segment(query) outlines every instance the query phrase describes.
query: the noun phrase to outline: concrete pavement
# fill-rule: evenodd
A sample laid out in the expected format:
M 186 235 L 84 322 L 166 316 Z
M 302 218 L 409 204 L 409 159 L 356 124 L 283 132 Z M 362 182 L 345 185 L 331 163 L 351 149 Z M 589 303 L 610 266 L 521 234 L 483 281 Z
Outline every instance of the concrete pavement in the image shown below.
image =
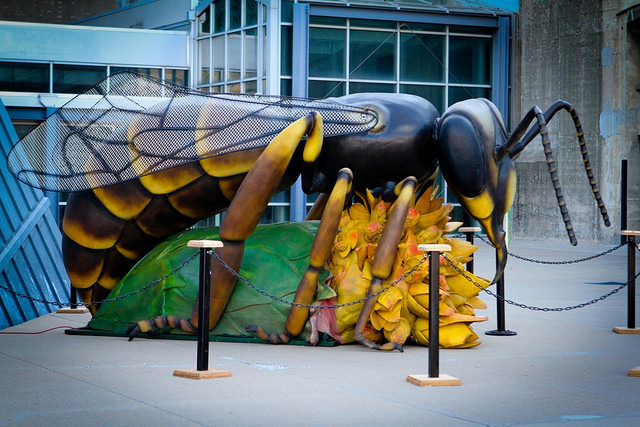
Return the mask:
M 357 344 L 323 348 L 236 343 L 210 343 L 210 368 L 231 370 L 233 377 L 198 381 L 171 376 L 174 370 L 196 368 L 196 341 L 137 339 L 129 343 L 126 338 L 65 335 L 62 328 L 38 335 L 0 334 L 0 426 L 68 425 L 187 426 L 377 425 L 480 426 L 528 425 L 640 426 L 640 377 L 628 377 L 627 370 L 640 365 L 640 335 L 623 335 L 612 333 L 613 326 L 626 326 L 626 289 L 602 301 L 581 309 L 558 312 L 533 311 L 506 305 L 506 327 L 518 333 L 511 337 L 485 336 L 484 332 L 496 327 L 495 300 L 486 294 L 479 295 L 490 307 L 477 313 L 489 316 L 488 322 L 474 324 L 474 329 L 481 337 L 482 345 L 469 350 L 440 350 L 440 372 L 462 379 L 462 387 L 418 387 L 405 381 L 408 374 L 427 374 L 427 348 L 407 345 L 404 353 L 371 351 Z M 525 304 L 546 307 L 560 307 L 582 303 L 607 293 L 626 280 L 626 247 L 613 253 L 581 264 L 556 266 L 534 264 L 510 258 L 506 272 L 506 297 Z M 545 260 L 573 259 L 601 252 L 608 246 L 581 244 L 574 249 L 564 242 L 521 241 L 512 243 L 512 253 Z M 88 315 L 50 314 L 0 332 L 33 332 L 59 326 L 82 327 L 89 321 Z M 492 278 L 494 261 L 492 249 L 481 243 L 476 259 L 476 273 Z

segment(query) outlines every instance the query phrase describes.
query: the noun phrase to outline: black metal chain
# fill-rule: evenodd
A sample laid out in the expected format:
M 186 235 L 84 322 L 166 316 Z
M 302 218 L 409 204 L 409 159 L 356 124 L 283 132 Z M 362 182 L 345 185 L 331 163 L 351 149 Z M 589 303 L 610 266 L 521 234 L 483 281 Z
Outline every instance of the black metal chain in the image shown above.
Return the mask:
M 429 256 L 426 252 L 423 257 L 418 263 L 399 278 L 377 292 L 365 297 L 349 302 L 341 304 L 323 305 L 303 304 L 287 300 L 274 295 L 260 288 L 241 276 L 220 258 L 216 252 L 211 249 L 208 253 L 212 254 L 222 266 L 242 282 L 252 289 L 266 297 L 278 302 L 292 306 L 311 309 L 334 309 L 356 305 L 377 297 L 396 285 L 418 269 L 429 257 Z
M 211 250 L 207 252 L 213 255 L 223 267 L 233 274 L 236 278 L 257 292 L 275 301 L 293 306 L 311 309 L 334 309 L 356 305 L 377 297 L 396 285 L 418 269 L 430 256 L 426 253 L 418 263 L 399 278 L 377 292 L 357 300 L 341 304 L 323 305 L 303 304 L 287 300 L 271 294 L 242 277 L 222 260 L 215 251 Z M 619 292 L 640 276 L 640 271 L 632 279 L 622 284 L 608 293 L 584 303 L 570 306 L 553 308 L 532 306 L 510 300 L 487 289 L 470 277 L 451 260 L 447 255 L 443 254 L 446 261 L 460 274 L 468 281 L 489 295 L 506 303 L 518 307 L 535 311 L 552 312 L 566 311 L 585 307 L 603 300 Z M 145 286 L 125 294 L 95 302 L 88 302 L 83 306 L 89 306 L 118 301 L 143 292 L 162 282 L 184 267 L 198 256 L 200 252 L 196 252 L 178 266 L 163 276 L 151 282 Z M 0 285 L 1 289 L 15 296 L 27 299 L 34 302 L 61 307 L 69 307 L 75 304 L 50 301 L 30 296 Z M 530 261 L 545 264 L 571 264 L 598 257 L 609 253 L 625 245 L 621 244 L 602 253 L 574 261 L 553 262 L 527 259 L 523 257 L 525 261 Z M 513 254 L 509 255 L 520 258 Z M 640 251 L 639 247 L 635 248 Z
M 62 303 L 54 301 L 48 301 L 43 299 L 37 298 L 15 291 L 4 286 L 0 285 L 0 289 L 6 291 L 15 296 L 27 299 L 34 302 L 61 307 L 70 307 L 76 305 L 82 305 L 86 307 L 96 305 L 113 302 L 124 299 L 143 292 L 155 286 L 174 274 L 196 258 L 201 253 L 198 251 L 171 271 L 163 276 L 140 288 L 130 292 L 116 297 L 104 299 L 100 301 L 83 303 L 82 304 Z
M 610 292 L 599 297 L 583 303 L 564 307 L 542 307 L 527 305 L 513 301 L 495 293 L 484 287 L 466 274 L 466 272 L 458 267 L 446 256 L 444 257 L 451 266 L 467 280 L 489 295 L 506 303 L 517 307 L 534 311 L 553 312 L 567 311 L 585 307 L 601 301 L 617 293 L 639 277 L 640 276 L 640 272 L 637 274 L 630 280 L 622 284 Z
M 597 254 L 585 257 L 572 260 L 562 261 L 557 261 L 537 260 L 532 258 L 528 258 L 520 255 L 515 254 L 509 251 L 505 247 L 505 251 L 508 256 L 525 261 L 539 264 L 552 265 L 563 265 L 574 264 L 594 259 L 608 254 L 613 252 L 621 247 L 626 245 L 626 243 L 623 243 Z M 482 236 L 478 235 L 477 237 L 482 241 L 487 244 L 495 248 L 495 246 L 487 239 Z

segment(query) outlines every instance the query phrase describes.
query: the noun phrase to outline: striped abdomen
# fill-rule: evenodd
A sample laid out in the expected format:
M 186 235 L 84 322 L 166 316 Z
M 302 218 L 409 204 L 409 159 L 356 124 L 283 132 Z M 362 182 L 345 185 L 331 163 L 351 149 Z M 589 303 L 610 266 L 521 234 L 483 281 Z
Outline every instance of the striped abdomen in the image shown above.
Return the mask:
M 198 221 L 226 209 L 247 172 L 263 149 L 255 149 L 220 156 L 181 166 L 134 180 L 111 186 L 72 194 L 67 205 L 63 221 L 63 253 L 65 265 L 72 284 L 76 288 L 85 303 L 101 301 L 128 271 L 163 238 L 192 226 Z M 284 188 L 290 185 L 298 174 L 294 170 L 286 176 L 280 186 Z M 91 306 L 92 313 L 97 312 L 98 306 Z

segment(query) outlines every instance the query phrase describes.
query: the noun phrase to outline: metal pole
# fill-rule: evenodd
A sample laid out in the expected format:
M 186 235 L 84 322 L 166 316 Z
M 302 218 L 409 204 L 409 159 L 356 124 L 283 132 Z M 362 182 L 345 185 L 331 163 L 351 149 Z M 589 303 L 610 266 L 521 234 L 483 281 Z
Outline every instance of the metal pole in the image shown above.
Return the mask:
M 444 374 L 439 374 L 439 297 L 440 283 L 439 276 L 440 252 L 446 252 L 451 251 L 451 246 L 444 244 L 420 244 L 417 249 L 423 251 L 429 254 L 429 330 L 428 375 L 408 375 L 407 381 L 419 386 L 436 385 L 447 386 L 462 385 L 461 381 L 457 378 Z
M 209 249 L 223 247 L 222 241 L 206 240 L 190 240 L 186 246 L 200 248 L 200 273 L 198 297 L 197 360 L 197 368 L 195 371 L 191 369 L 185 370 L 175 370 L 172 375 L 176 376 L 193 379 L 218 378 L 231 376 L 231 372 L 226 370 L 212 370 L 208 369 L 209 357 L 209 324 L 211 271 L 211 256 L 208 252 Z
M 197 371 L 208 371 L 209 353 L 209 326 L 210 296 L 210 281 L 211 261 L 210 256 L 207 252 L 208 248 L 202 247 L 200 250 L 200 270 L 199 291 L 198 295 L 199 299 L 198 310 L 198 330 L 197 335 L 198 339 L 197 350 Z
M 627 230 L 627 202 L 628 198 L 627 185 L 627 160 L 624 158 L 621 162 L 621 213 L 620 211 L 621 219 L 621 230 Z M 625 235 L 621 235 L 621 244 L 625 244 L 627 240 Z
M 475 233 L 481 231 L 480 227 L 459 227 L 459 231 L 465 234 L 467 242 L 474 244 L 474 239 Z M 471 273 L 474 273 L 474 260 L 475 256 L 472 253 L 471 259 L 466 265 L 466 270 Z
M 498 297 L 496 302 L 497 306 L 497 329 L 484 332 L 486 335 L 501 336 L 512 336 L 518 334 L 514 331 L 506 330 L 505 325 L 505 302 L 504 271 L 499 278 L 496 283 L 496 293 Z M 496 251 L 496 269 L 499 265 L 498 257 Z
M 440 251 L 431 251 L 429 254 L 429 331 L 428 374 L 430 378 L 435 378 L 439 377 L 439 265 Z
M 497 299 L 497 330 L 501 332 L 505 331 L 505 308 L 504 297 L 505 293 L 504 284 L 504 275 L 501 275 L 497 282 L 497 294 L 501 297 Z
M 78 308 L 77 299 L 77 292 L 76 288 L 72 285 L 70 285 L 70 308 L 72 309 L 76 309 Z
M 635 271 L 635 254 L 636 236 L 634 235 L 627 236 L 628 254 L 628 283 L 629 281 L 628 290 L 628 318 L 627 327 L 630 329 L 635 329 L 635 320 L 636 316 L 635 311 Z
M 474 256 L 472 253 L 470 261 L 466 264 L 466 267 L 467 271 L 473 274 L 474 272 Z M 470 244 L 474 244 L 474 233 L 475 232 L 471 231 L 466 233 L 466 241 L 470 243 Z

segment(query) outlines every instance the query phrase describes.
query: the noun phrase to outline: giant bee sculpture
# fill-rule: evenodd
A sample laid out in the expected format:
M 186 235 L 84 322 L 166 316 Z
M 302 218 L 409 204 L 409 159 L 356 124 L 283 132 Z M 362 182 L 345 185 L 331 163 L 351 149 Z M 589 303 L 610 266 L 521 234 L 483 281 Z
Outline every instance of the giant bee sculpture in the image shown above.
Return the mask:
M 24 183 L 47 190 L 71 192 L 63 218 L 63 257 L 70 281 L 95 314 L 100 302 L 131 267 L 164 237 L 188 228 L 200 220 L 226 210 L 219 232 L 225 246 L 216 252 L 232 270 L 239 271 L 245 239 L 253 232 L 273 195 L 293 184 L 300 176 L 305 193 L 322 193 L 310 215 L 321 221 L 311 252 L 309 268 L 302 279 L 294 301 L 303 304 L 312 303 L 319 271 L 327 259 L 338 228 L 339 217 L 352 192 L 377 187 L 395 204 L 381 239 L 373 263 L 371 289 L 377 289 L 390 272 L 415 187 L 430 184 L 438 167 L 465 211 L 481 224 L 497 251 L 498 263 L 494 281 L 502 275 L 506 262 L 504 216 L 513 203 L 517 180 L 513 160 L 536 136 L 540 135 L 564 223 L 572 244 L 576 242 L 550 146 L 546 125 L 558 111 L 567 110 L 573 118 L 588 178 L 605 223 L 609 225 L 607 213 L 596 186 L 578 116 L 570 104 L 560 100 L 544 112 L 534 106 L 510 135 L 498 109 L 487 99 L 470 99 L 450 106 L 441 117 L 431 102 L 413 95 L 360 93 L 321 101 L 270 96 L 204 93 L 127 72 L 113 75 L 65 105 L 16 144 L 8 156 L 9 169 Z M 213 261 L 210 324 L 213 329 L 224 310 L 237 278 L 219 263 Z M 293 306 L 283 333 L 270 333 L 252 326 L 253 333 L 272 342 L 286 342 L 300 333 L 309 314 L 308 307 Z M 168 326 L 195 333 L 198 323 L 196 303 L 190 320 L 167 316 L 138 322 L 130 331 L 130 336 Z M 366 339 L 361 332 L 373 308 L 373 300 L 364 303 L 356 329 L 356 339 L 370 348 L 393 349 L 397 346 L 380 346 Z

